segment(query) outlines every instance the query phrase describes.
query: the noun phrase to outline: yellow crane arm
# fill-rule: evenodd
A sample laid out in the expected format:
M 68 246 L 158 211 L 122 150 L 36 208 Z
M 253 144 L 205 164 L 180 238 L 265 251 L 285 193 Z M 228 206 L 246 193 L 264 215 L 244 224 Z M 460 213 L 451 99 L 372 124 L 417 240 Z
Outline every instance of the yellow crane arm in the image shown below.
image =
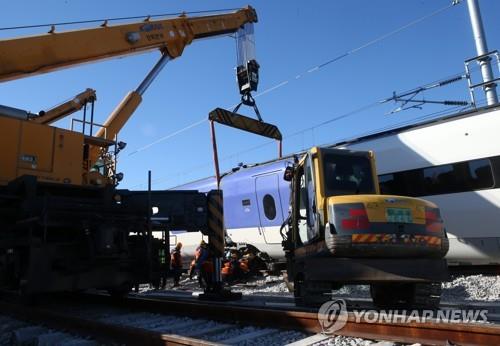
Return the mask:
M 79 110 L 87 103 L 96 99 L 96 91 L 90 88 L 83 91 L 85 92 L 80 93 L 71 99 L 46 111 L 41 111 L 39 116 L 30 120 L 33 122 L 43 124 L 50 124 L 62 118 Z
M 6 81 L 48 72 L 67 67 L 98 60 L 152 50 L 159 49 L 168 54 L 169 58 L 175 58 L 181 55 L 185 47 L 196 39 L 215 36 L 235 32 L 244 24 L 258 21 L 254 8 L 248 7 L 232 13 L 195 17 L 187 17 L 183 15 L 175 18 L 159 20 L 147 20 L 136 23 L 109 26 L 105 23 L 98 28 L 82 29 L 72 31 L 60 32 L 52 30 L 47 34 L 0 40 L 0 81 Z

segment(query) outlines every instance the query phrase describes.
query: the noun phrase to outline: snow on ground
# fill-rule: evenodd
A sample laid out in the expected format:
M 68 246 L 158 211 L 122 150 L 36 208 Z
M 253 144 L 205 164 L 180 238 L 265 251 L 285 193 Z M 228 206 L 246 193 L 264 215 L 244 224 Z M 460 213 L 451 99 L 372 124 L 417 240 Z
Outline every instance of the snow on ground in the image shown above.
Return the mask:
M 473 275 L 471 276 L 463 276 L 457 277 L 452 281 L 443 284 L 443 295 L 442 300 L 455 302 L 460 301 L 472 302 L 477 301 L 498 301 L 500 298 L 500 276 L 493 276 Z
M 264 295 L 268 294 L 272 295 L 289 296 L 294 296 L 289 290 L 287 286 L 282 277 L 274 276 L 267 276 L 262 278 L 256 278 L 246 283 L 237 284 L 231 289 L 237 292 L 240 292 L 245 295 L 251 295 L 255 294 Z
M 453 278 L 452 281 L 443 283 L 442 302 L 465 302 L 465 303 L 498 301 L 500 298 L 500 276 L 470 275 L 472 276 L 461 276 Z M 231 290 L 248 295 L 276 296 L 291 297 L 294 295 L 289 292 L 288 288 L 281 276 L 264 276 L 252 279 L 245 283 L 241 282 L 232 286 Z M 369 285 L 348 285 L 334 292 L 336 297 L 353 298 L 370 298 Z M 199 286 L 196 278 L 191 280 L 185 275 L 181 281 L 181 287 L 174 290 L 201 292 L 202 290 Z M 141 294 L 161 294 L 161 291 L 143 288 Z M 171 287 L 166 287 L 170 292 Z
M 331 338 L 321 342 L 315 343 L 314 346 L 389 346 L 404 345 L 402 344 L 397 344 L 392 342 L 382 341 L 376 341 L 359 338 L 350 337 L 344 336 L 335 336 Z
M 450 282 L 443 283 L 442 288 L 442 302 L 463 302 L 468 303 L 498 301 L 500 298 L 500 276 L 493 276 L 473 275 L 471 276 L 461 276 L 453 278 Z M 340 297 L 363 298 L 370 298 L 369 285 L 353 285 L 351 286 L 346 286 L 335 292 L 335 295 Z

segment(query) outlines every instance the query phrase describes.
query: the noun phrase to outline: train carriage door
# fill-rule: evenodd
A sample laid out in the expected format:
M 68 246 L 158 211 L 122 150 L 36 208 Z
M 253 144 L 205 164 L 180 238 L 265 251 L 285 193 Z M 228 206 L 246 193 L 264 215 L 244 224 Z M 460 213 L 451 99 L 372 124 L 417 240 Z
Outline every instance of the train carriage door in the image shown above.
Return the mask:
M 256 186 L 256 193 L 260 224 L 260 231 L 263 233 L 266 243 L 271 244 L 281 244 L 282 240 L 279 230 L 282 223 L 283 223 L 284 217 L 279 190 L 279 173 L 257 177 L 255 182 Z

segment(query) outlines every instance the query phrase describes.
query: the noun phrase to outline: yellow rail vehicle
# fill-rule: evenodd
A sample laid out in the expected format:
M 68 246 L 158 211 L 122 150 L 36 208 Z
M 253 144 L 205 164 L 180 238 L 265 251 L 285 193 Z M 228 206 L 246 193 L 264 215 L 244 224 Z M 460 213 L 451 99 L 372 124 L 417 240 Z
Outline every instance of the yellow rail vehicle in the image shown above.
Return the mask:
M 135 91 L 130 91 L 102 125 L 96 124 L 93 118 L 95 91 L 88 89 L 67 102 L 37 114 L 6 106 L 0 106 L 0 145 L 4 148 L 0 153 L 0 289 L 12 289 L 29 294 L 48 291 L 75 290 L 90 288 L 102 288 L 118 294 L 127 293 L 131 286 L 145 282 L 156 282 L 168 269 L 169 256 L 164 257 L 166 268 L 162 266 L 160 254 L 168 252 L 168 230 L 173 229 L 208 232 L 208 203 L 211 196 L 195 191 L 132 191 L 117 189 L 118 183 L 124 176 L 116 171 L 116 153 L 123 149 L 126 144 L 117 141 L 117 135 L 140 104 L 144 93 L 168 61 L 180 56 L 186 46 L 198 39 L 236 32 L 257 21 L 256 11 L 249 7 L 234 12 L 194 17 L 183 16 L 167 19 L 141 21 L 127 24 L 109 25 L 107 21 L 97 28 L 60 32 L 53 28 L 48 34 L 0 40 L 0 82 L 12 80 L 106 58 L 122 56 L 158 49 L 162 56 Z M 83 120 L 78 120 L 82 131 L 64 130 L 50 124 L 78 110 L 84 107 Z M 164 243 L 152 237 L 152 231 L 162 231 L 166 235 Z M 237 67 L 244 72 L 249 65 Z M 86 117 L 89 102 L 91 114 Z
M 5 185 L 17 178 L 25 175 L 36 176 L 40 182 L 47 182 L 82 185 L 82 164 L 84 160 L 83 150 L 84 146 L 84 134 L 49 126 L 7 117 L 0 117 L 0 125 L 2 132 L 0 139 L 0 145 L 10 149 L 0 152 L 0 163 L 3 167 L 0 171 L 0 184 Z

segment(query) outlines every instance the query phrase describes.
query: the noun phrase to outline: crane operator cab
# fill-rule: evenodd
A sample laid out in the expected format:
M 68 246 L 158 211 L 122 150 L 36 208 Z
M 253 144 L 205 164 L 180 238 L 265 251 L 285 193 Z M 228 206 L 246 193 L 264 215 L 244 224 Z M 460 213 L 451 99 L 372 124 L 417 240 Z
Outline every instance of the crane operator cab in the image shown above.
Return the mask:
M 380 195 L 373 152 L 313 147 L 294 165 L 286 169 L 284 178 L 291 181 L 291 214 L 282 229 L 283 245 L 288 261 L 288 279 L 294 283 L 294 292 L 298 303 L 315 304 L 328 300 L 332 291 L 346 284 L 369 284 L 373 301 L 380 306 L 393 306 L 434 307 L 439 304 L 442 281 L 448 278 L 446 262 L 443 258 L 448 250 L 448 241 L 438 207 L 432 203 L 421 199 L 398 196 Z

